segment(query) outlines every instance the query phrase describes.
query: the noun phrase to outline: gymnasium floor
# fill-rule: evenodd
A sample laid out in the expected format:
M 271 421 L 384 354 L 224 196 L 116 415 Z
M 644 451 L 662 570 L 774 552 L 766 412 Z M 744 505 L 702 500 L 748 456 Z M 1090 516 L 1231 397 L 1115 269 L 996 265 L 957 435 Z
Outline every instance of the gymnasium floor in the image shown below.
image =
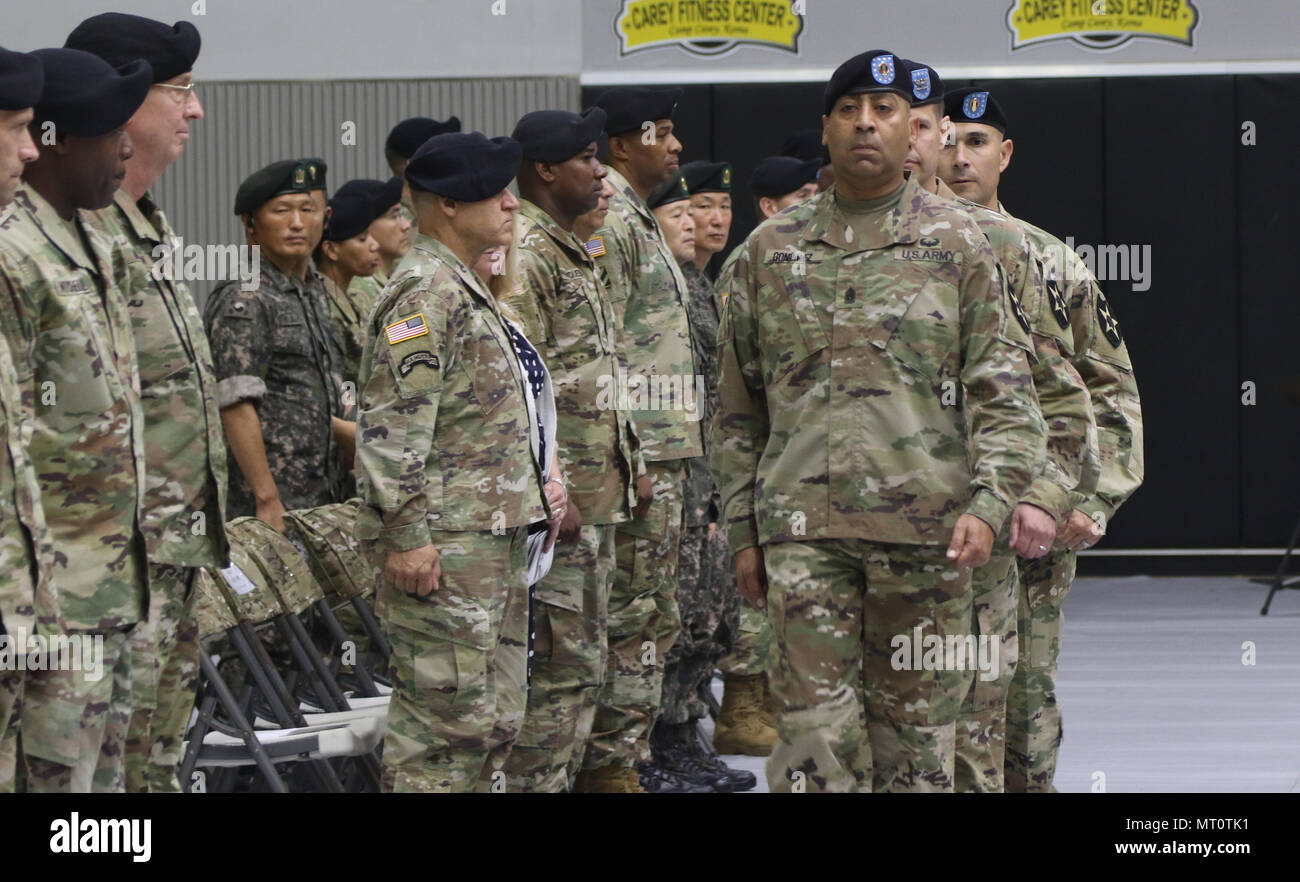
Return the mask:
M 1267 617 L 1258 615 L 1268 589 L 1239 577 L 1131 577 L 1079 579 L 1068 597 L 1058 692 L 1065 719 L 1065 737 L 1055 783 L 1062 792 L 1088 792 L 1103 784 L 1106 792 L 1300 792 L 1300 591 L 1279 592 Z M 762 758 L 726 757 L 728 764 L 753 771 L 760 779 L 756 792 L 766 792 Z M 1254 644 L 1254 664 L 1243 664 L 1246 642 Z

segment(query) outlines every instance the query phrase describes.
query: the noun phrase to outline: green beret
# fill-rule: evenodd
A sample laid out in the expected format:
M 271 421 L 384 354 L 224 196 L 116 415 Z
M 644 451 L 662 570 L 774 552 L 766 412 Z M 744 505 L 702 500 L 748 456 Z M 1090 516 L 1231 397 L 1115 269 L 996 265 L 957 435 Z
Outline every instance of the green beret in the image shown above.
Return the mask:
M 694 161 L 681 166 L 680 172 L 687 184 L 690 194 L 714 192 L 730 193 L 732 185 L 732 166 L 725 162 L 712 163 L 705 161 Z
M 235 198 L 235 215 L 250 214 L 273 197 L 287 193 L 305 193 L 325 189 L 327 167 L 323 160 L 316 158 L 277 161 L 253 173 L 241 183 Z
M 689 199 L 691 194 L 687 183 L 683 175 L 679 172 L 657 186 L 652 190 L 647 199 L 647 206 L 652 210 L 660 206 L 683 200 Z

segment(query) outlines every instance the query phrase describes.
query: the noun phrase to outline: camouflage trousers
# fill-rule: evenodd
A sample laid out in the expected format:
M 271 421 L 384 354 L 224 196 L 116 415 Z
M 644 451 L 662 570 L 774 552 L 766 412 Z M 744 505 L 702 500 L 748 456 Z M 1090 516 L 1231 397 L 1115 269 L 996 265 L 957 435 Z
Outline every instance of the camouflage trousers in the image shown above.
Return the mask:
M 509 789 L 530 792 L 568 792 L 581 767 L 594 722 L 598 694 L 604 682 L 608 660 L 608 607 L 615 569 L 615 525 L 583 526 L 575 544 L 557 544 L 552 569 L 535 588 L 533 669 L 524 721 L 506 765 Z
M 670 724 L 680 724 L 706 717 L 707 709 L 700 696 L 700 688 L 710 682 L 719 659 L 731 649 L 738 626 L 740 598 L 736 585 L 730 550 L 723 530 L 702 526 L 684 529 L 680 545 L 678 602 L 681 619 L 681 632 L 666 657 L 660 718 Z
M 1051 792 L 1063 731 L 1062 718 L 1055 692 L 1055 685 L 1063 624 L 1062 606 L 1075 577 L 1077 554 L 1069 549 L 1054 547 L 1048 555 L 1035 561 L 1019 561 L 1019 576 L 1022 588 L 1019 600 L 1018 629 L 1022 636 L 1020 657 L 1007 699 L 1007 737 L 1005 780 L 1007 792 Z
M 15 789 L 15 784 L 18 756 L 18 740 L 23 690 L 26 677 L 26 671 L 8 670 L 0 669 L 0 794 L 13 793 Z
M 732 650 L 718 661 L 718 667 L 726 676 L 743 677 L 767 673 L 771 656 L 773 639 L 772 630 L 765 610 L 758 610 L 743 601 L 740 605 L 738 628 Z M 734 567 L 731 575 L 734 582 Z
M 975 570 L 972 575 L 975 634 L 1000 640 L 995 669 L 976 673 L 963 705 L 956 729 L 957 738 L 955 788 L 957 792 L 999 793 L 1004 791 L 1003 772 L 1006 748 L 1007 722 L 1007 696 L 1016 668 L 1019 650 L 1017 619 L 1019 588 L 1017 558 L 1003 540 L 998 541 L 988 564 Z
M 92 635 L 92 639 L 102 637 L 102 651 L 94 670 L 61 668 L 57 670 L 28 671 L 22 699 L 22 713 L 18 749 L 27 792 L 68 793 L 125 792 L 124 751 L 131 709 L 131 669 L 130 634 L 124 630 L 102 635 Z
M 150 608 L 148 621 L 137 626 L 131 635 L 132 671 L 132 710 L 125 752 L 126 789 L 129 793 L 181 792 L 177 774 L 184 735 L 193 710 L 199 675 L 198 624 L 194 614 L 192 585 L 197 569 L 150 563 Z
M 955 724 L 972 675 L 941 658 L 937 664 L 915 663 L 911 643 L 964 638 L 970 631 L 972 607 L 969 572 L 951 567 L 943 546 L 887 544 L 863 540 L 820 540 L 771 544 L 764 548 L 769 614 L 776 642 L 770 681 L 779 711 L 779 739 L 765 765 L 771 792 L 952 792 L 954 784 Z
M 679 635 L 681 621 L 677 603 L 678 556 L 682 529 L 682 484 L 686 461 L 653 462 L 646 466 L 654 487 L 654 498 L 646 516 L 616 527 L 616 571 L 608 609 L 608 666 L 582 768 L 594 769 L 612 765 L 627 767 L 649 759 L 648 734 L 659 712 L 663 675 L 662 662 Z
M 377 613 L 392 647 L 388 669 L 393 687 L 384 746 L 385 788 L 401 792 L 466 792 L 506 788 L 505 763 L 524 716 L 526 690 L 528 595 L 526 576 L 526 528 L 520 527 L 495 536 L 492 532 L 432 532 L 432 542 L 440 554 L 441 576 L 438 589 L 425 597 L 405 593 L 384 579 L 379 587 Z M 367 543 L 372 562 L 382 566 L 382 553 L 374 543 Z

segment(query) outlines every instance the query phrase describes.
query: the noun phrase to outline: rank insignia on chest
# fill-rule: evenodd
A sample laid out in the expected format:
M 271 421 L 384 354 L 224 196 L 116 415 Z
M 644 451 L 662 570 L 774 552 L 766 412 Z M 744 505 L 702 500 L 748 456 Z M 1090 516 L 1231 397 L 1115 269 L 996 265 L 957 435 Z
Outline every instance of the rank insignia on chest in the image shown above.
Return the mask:
M 421 336 L 428 333 L 427 325 L 422 314 L 417 314 L 389 325 L 385 329 L 389 344 L 394 344 Z
M 589 256 L 593 258 L 604 256 L 607 252 L 603 237 L 599 236 L 595 236 L 585 242 L 585 248 Z

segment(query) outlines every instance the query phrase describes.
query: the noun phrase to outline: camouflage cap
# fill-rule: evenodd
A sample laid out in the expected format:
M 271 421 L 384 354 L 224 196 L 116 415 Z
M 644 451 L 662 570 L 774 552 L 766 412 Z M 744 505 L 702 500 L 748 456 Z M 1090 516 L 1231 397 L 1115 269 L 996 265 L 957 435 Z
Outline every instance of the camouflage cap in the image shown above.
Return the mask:
M 252 174 L 242 182 L 236 194 L 234 211 L 236 215 L 249 214 L 276 196 L 288 193 L 304 193 L 325 189 L 327 167 L 323 160 L 317 158 L 279 160 Z

